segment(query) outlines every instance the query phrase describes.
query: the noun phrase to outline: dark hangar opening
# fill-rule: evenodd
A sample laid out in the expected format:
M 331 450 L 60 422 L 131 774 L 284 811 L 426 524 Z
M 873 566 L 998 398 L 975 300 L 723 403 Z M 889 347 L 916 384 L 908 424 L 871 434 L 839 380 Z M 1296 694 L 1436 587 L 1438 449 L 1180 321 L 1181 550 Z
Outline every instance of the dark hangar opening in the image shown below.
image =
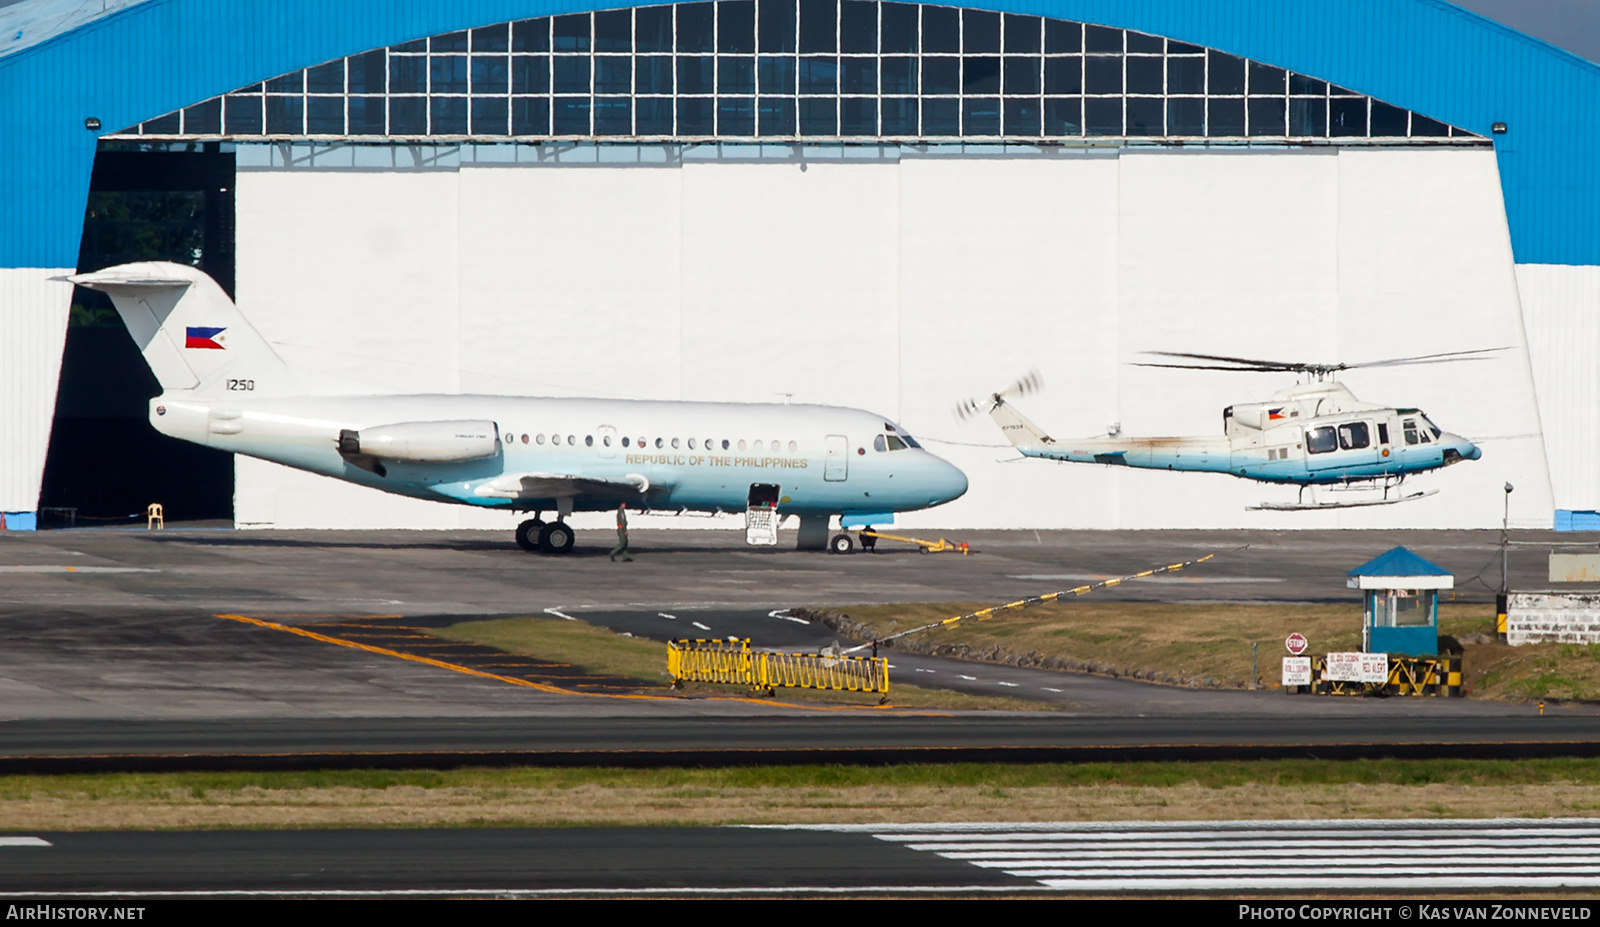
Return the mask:
M 153 502 L 163 503 L 166 518 L 177 520 L 233 519 L 233 462 L 230 454 L 164 436 L 148 424 L 148 400 L 162 391 L 106 295 L 79 287 L 73 295 L 40 503 L 40 528 L 129 522 Z M 155 148 L 147 144 L 103 142 L 96 155 L 77 264 L 80 273 L 134 261 L 162 260 L 196 266 L 210 274 L 232 297 L 234 284 L 234 156 L 230 146 L 212 142 Z

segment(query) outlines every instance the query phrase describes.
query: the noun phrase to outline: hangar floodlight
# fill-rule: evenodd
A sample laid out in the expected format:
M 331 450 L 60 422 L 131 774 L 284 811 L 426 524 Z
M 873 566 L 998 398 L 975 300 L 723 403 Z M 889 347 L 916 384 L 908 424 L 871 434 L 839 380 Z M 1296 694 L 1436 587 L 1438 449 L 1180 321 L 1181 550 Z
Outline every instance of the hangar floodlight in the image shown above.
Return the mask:
M 84 125 L 87 130 L 96 131 L 101 128 L 101 120 L 93 115 L 84 119 Z
M 1507 133 L 1507 124 L 1503 122 L 1496 122 L 1492 124 L 1491 129 L 1492 134 L 1499 135 L 1503 135 Z

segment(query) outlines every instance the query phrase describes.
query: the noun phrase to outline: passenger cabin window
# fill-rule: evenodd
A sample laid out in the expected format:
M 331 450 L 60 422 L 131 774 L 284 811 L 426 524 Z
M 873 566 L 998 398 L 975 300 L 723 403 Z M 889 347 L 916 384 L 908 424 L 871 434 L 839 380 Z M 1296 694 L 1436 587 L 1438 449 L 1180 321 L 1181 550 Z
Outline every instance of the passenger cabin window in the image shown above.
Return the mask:
M 1315 454 L 1331 452 L 1338 449 L 1338 436 L 1336 430 L 1333 426 L 1325 426 L 1307 430 L 1306 434 L 1307 448 L 1310 453 Z
M 1365 448 L 1370 446 L 1370 432 L 1368 424 L 1364 422 L 1353 422 L 1338 426 L 1340 449 L 1347 450 Z

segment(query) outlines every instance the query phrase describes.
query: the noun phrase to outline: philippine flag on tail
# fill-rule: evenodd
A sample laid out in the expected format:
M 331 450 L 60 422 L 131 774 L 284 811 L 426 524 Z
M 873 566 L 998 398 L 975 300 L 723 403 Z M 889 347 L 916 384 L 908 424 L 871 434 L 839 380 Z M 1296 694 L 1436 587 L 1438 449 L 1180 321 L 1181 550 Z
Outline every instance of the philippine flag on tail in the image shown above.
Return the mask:
M 186 342 L 185 347 L 189 349 L 212 349 L 221 350 L 225 349 L 224 339 L 219 336 L 225 331 L 225 327 L 186 327 Z

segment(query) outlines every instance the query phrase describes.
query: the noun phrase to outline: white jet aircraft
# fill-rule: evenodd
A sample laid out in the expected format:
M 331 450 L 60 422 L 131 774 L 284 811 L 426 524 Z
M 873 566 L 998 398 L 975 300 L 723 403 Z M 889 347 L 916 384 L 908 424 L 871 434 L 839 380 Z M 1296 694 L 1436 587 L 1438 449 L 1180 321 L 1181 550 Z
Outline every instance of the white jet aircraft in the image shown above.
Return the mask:
M 823 549 L 833 515 L 879 515 L 940 505 L 964 494 L 968 481 L 958 468 L 924 450 L 902 428 L 871 412 L 830 406 L 547 398 L 469 395 L 331 395 L 310 393 L 211 278 L 195 268 L 169 263 L 136 263 L 64 279 L 108 294 L 164 391 L 149 402 L 151 425 L 166 435 L 415 498 L 534 514 L 515 531 L 518 544 L 530 551 L 565 553 L 576 540 L 564 518 L 574 511 L 608 511 L 623 503 L 648 511 L 745 512 L 768 525 L 764 543 L 776 543 L 775 521 L 788 513 L 800 517 L 799 548 Z M 840 535 L 831 548 L 849 550 L 849 535 Z

